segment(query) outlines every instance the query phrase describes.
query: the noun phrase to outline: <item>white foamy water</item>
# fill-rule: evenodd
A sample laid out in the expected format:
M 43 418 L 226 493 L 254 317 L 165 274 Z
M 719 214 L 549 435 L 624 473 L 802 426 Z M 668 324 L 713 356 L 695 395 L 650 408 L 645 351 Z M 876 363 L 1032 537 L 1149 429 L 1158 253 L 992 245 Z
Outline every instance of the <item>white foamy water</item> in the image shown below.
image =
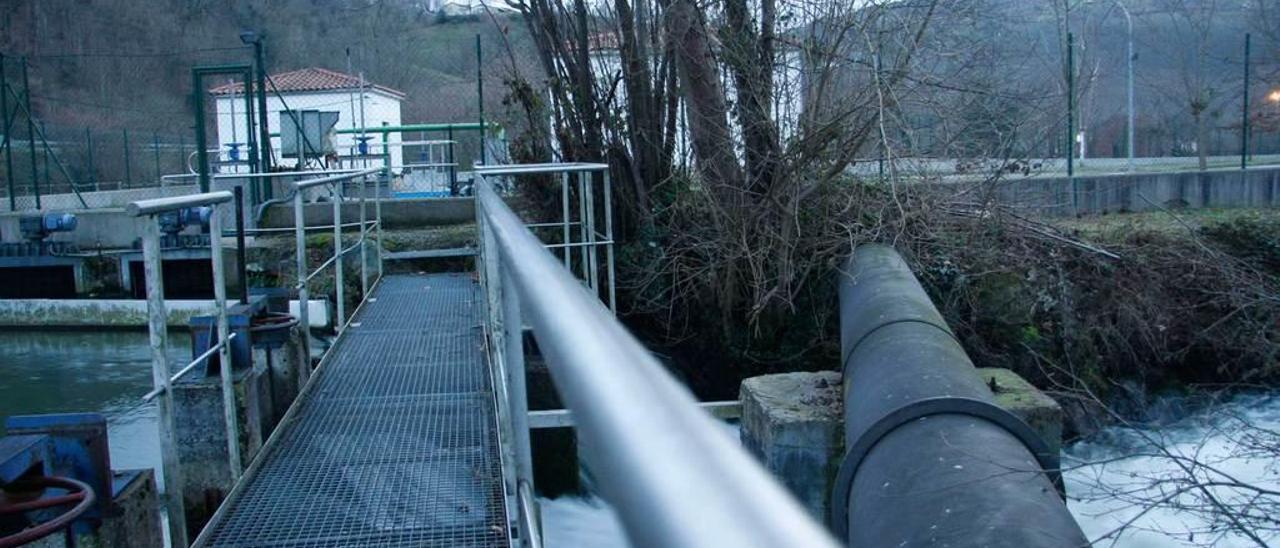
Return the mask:
M 1235 547 L 1258 546 L 1256 542 L 1232 528 L 1229 520 L 1215 519 L 1213 514 L 1201 511 L 1222 505 L 1262 516 L 1268 511 L 1258 501 L 1270 500 L 1272 511 L 1280 498 L 1274 495 L 1258 500 L 1256 490 L 1220 485 L 1201 489 L 1189 484 L 1188 465 L 1200 482 L 1236 482 L 1280 492 L 1280 464 L 1275 457 L 1280 449 L 1280 396 L 1245 395 L 1214 405 L 1168 424 L 1135 428 L 1112 427 L 1091 439 L 1067 447 L 1063 462 L 1071 509 L 1088 537 L 1100 546 L 1142 547 L 1197 546 Z M 1255 530 L 1262 541 L 1272 545 L 1280 541 L 1279 536 Z M 1213 469 L 1191 464 L 1193 460 Z M 1122 527 L 1122 532 L 1107 536 Z
M 555 499 L 539 498 L 542 521 L 544 546 L 551 547 L 629 548 L 629 544 L 616 514 L 608 504 L 594 495 L 586 496 L 562 496 Z
M 1151 443 L 1153 439 L 1174 457 L 1192 457 L 1215 468 L 1220 476 L 1280 492 L 1280 463 L 1270 454 L 1254 446 L 1280 447 L 1280 396 L 1253 396 L 1240 396 L 1167 424 L 1137 428 L 1112 427 L 1088 440 L 1068 446 L 1064 452 L 1065 479 L 1070 497 L 1068 506 L 1088 537 L 1100 546 L 1147 548 L 1178 546 L 1246 547 L 1258 545 L 1243 535 L 1217 525 L 1206 516 L 1166 506 L 1151 507 L 1150 501 L 1163 499 L 1185 485 L 1177 481 L 1187 476 L 1176 459 L 1166 456 Z M 615 512 L 603 501 L 593 495 L 539 499 L 546 546 L 588 546 L 606 548 L 625 548 L 629 546 Z M 1218 486 L 1211 491 L 1224 504 L 1242 503 L 1245 492 Z M 1198 501 L 1193 491 L 1180 499 L 1184 505 Z M 1260 534 L 1264 543 L 1280 544 L 1279 537 Z M 1258 430 L 1241 428 L 1244 423 Z M 1115 530 L 1128 523 L 1120 533 Z

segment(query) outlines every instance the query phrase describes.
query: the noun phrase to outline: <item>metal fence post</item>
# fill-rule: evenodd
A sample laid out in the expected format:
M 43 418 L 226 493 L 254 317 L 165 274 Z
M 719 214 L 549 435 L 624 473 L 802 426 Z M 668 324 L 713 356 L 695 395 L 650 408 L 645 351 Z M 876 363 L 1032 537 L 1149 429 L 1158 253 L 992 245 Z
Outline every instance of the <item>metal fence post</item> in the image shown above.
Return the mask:
M 335 181 L 331 187 L 331 198 L 333 206 L 333 224 L 335 283 L 336 316 L 334 324 L 334 333 L 341 334 L 345 319 L 345 300 L 342 243 L 341 238 L 342 210 L 342 196 L 341 189 L 344 183 L 343 181 Z
M 1250 59 L 1250 41 L 1251 37 L 1250 33 L 1246 33 L 1244 47 L 1244 62 L 1242 114 L 1241 149 L 1240 165 L 1242 170 L 1247 168 L 1248 162 L 1249 132 L 1250 127 L 1249 112 Z
M 295 190 L 294 203 L 294 214 L 296 245 L 297 281 L 299 305 L 299 328 L 301 332 L 303 356 L 303 362 L 300 366 L 298 379 L 300 388 L 305 382 L 305 376 L 310 375 L 310 335 L 309 302 L 307 277 L 309 273 L 307 267 L 305 223 L 303 198 L 304 190 L 300 188 Z
M 16 191 L 13 170 L 11 138 L 12 140 L 8 102 L 9 89 L 5 72 L 4 55 L 0 53 L 0 115 L 3 125 L 4 137 L 2 149 L 5 155 L 6 175 L 9 203 L 11 212 L 16 210 Z
M 164 299 L 159 227 L 154 216 L 150 215 L 144 219 L 142 236 L 145 280 L 148 305 L 148 318 L 154 388 L 161 390 L 157 403 L 157 412 L 166 504 L 171 545 L 183 547 L 188 546 L 183 496 L 183 482 L 177 452 L 175 430 L 172 411 L 172 398 L 167 350 L 167 317 Z
M 226 294 L 223 249 L 221 244 L 222 234 L 222 222 L 219 208 L 213 206 L 209 221 L 211 262 L 217 331 L 216 342 L 211 338 L 211 344 L 222 343 L 218 353 L 225 428 L 227 439 L 228 460 L 231 476 L 234 482 L 240 478 L 242 471 L 238 434 L 237 407 L 233 383 L 228 320 L 226 310 Z
M 42 158 L 43 166 L 44 182 L 46 189 L 52 189 L 49 162 L 50 164 L 51 149 L 48 140 L 43 136 L 47 135 L 47 125 L 43 120 L 40 124 L 40 132 L 44 146 L 44 150 Z M 74 192 L 74 181 L 67 181 L 73 187 L 72 189 Z
M 130 186 L 131 180 L 131 162 L 129 150 L 129 134 L 127 129 L 122 129 L 124 169 L 124 179 L 122 182 L 122 188 Z
M 24 57 L 22 60 L 22 76 L 24 91 L 23 95 L 25 104 L 25 110 L 27 114 L 27 125 L 29 145 L 29 153 L 31 165 L 32 185 L 36 208 L 38 210 L 42 208 L 37 169 L 37 162 L 35 148 L 35 131 L 34 126 L 33 111 L 30 104 L 30 87 L 28 73 L 28 60 Z
M 153 150 L 155 173 L 157 184 L 160 180 L 161 175 L 160 156 L 160 145 L 157 132 L 153 132 Z
M 91 128 L 86 126 L 85 130 L 86 150 L 86 172 L 88 176 L 90 184 L 94 186 L 94 190 L 98 190 L 94 165 L 93 152 L 93 144 L 91 132 Z

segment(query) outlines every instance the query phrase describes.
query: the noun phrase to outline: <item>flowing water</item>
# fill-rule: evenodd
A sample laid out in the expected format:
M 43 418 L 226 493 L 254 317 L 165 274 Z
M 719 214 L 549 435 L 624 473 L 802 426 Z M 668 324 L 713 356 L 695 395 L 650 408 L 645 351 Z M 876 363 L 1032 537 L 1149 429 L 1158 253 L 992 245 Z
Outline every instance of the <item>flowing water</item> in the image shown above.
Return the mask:
M 148 335 L 145 331 L 19 331 L 0 331 L 0 419 L 13 415 L 71 412 L 100 412 L 107 418 L 111 462 L 114 469 L 159 468 L 160 459 L 154 405 L 143 403 L 140 398 L 152 388 L 151 359 Z M 173 330 L 169 335 L 171 368 L 182 366 L 190 359 L 190 334 Z
M 1257 545 L 1240 535 L 1199 515 L 1164 506 L 1146 510 L 1140 499 L 1160 499 L 1186 475 L 1172 456 L 1192 456 L 1239 481 L 1280 491 L 1280 458 L 1259 448 L 1280 448 L 1280 395 L 1242 395 L 1214 405 L 1197 407 L 1178 420 L 1155 422 L 1136 428 L 1112 427 L 1089 439 L 1067 447 L 1063 455 L 1071 509 L 1089 538 L 1100 540 L 1099 546 L 1137 547 L 1213 545 L 1227 547 Z M 140 398 L 152 387 L 148 336 L 142 331 L 6 331 L 0 332 L 0 419 L 14 414 L 96 411 L 107 417 L 113 468 L 158 468 L 159 458 L 154 406 L 142 404 Z M 540 500 L 546 546 L 627 547 L 621 525 L 608 505 L 591 494 Z M 170 363 L 178 367 L 189 359 L 190 335 L 174 331 L 170 336 Z M 1220 488 L 1210 492 L 1223 503 L 1240 502 L 1241 492 Z M 1185 505 L 1197 503 L 1193 493 L 1172 501 Z M 1121 534 L 1105 536 L 1132 520 Z M 1262 539 L 1273 544 L 1280 540 L 1272 535 Z M 1241 428 L 1246 423 L 1259 430 Z
M 1192 546 L 1242 547 L 1260 545 L 1232 526 L 1231 520 L 1220 519 L 1222 512 L 1202 513 L 1195 509 L 1212 507 L 1246 511 L 1268 522 L 1273 532 L 1277 527 L 1274 514 L 1280 503 L 1280 455 L 1280 395 L 1249 394 L 1202 406 L 1175 420 L 1150 422 L 1137 427 L 1113 427 L 1087 440 L 1069 446 L 1064 453 L 1065 480 L 1071 499 L 1069 506 L 1089 538 L 1099 546 L 1147 547 Z M 1254 531 L 1266 545 L 1280 543 L 1280 536 L 1262 532 L 1242 521 L 1239 526 Z M 1188 481 L 1194 477 L 1198 485 L 1235 481 L 1252 486 L 1248 489 L 1221 485 L 1201 488 Z M 1258 498 L 1255 488 L 1269 490 L 1274 494 Z M 1166 501 L 1154 506 L 1151 501 Z
M 1098 546 L 1145 548 L 1177 546 L 1212 546 L 1228 548 L 1258 545 L 1238 533 L 1214 527 L 1205 517 L 1166 507 L 1147 508 L 1136 499 L 1159 500 L 1160 486 L 1151 485 L 1151 479 L 1162 480 L 1167 494 L 1172 482 L 1186 476 L 1176 460 L 1152 449 L 1154 440 L 1172 455 L 1193 456 L 1238 480 L 1271 490 L 1280 489 L 1280 396 L 1245 395 L 1191 412 L 1187 417 L 1137 428 L 1112 427 L 1085 441 L 1068 446 L 1064 451 L 1065 479 L 1070 496 L 1069 507 L 1087 535 Z M 615 513 L 599 498 L 589 494 L 540 500 L 546 546 L 589 546 L 605 548 L 624 548 L 628 546 Z M 1212 493 L 1223 503 L 1240 502 L 1242 493 L 1220 488 Z M 1119 534 L 1107 535 L 1131 520 L 1131 524 Z M 1262 541 L 1275 545 L 1280 538 L 1263 536 Z M 1271 452 L 1259 451 L 1250 445 L 1270 446 Z M 1189 495 L 1182 500 L 1184 505 L 1195 501 Z M 1165 406 L 1178 409 L 1184 406 L 1164 402 Z M 1251 424 L 1253 429 L 1240 428 L 1243 423 Z

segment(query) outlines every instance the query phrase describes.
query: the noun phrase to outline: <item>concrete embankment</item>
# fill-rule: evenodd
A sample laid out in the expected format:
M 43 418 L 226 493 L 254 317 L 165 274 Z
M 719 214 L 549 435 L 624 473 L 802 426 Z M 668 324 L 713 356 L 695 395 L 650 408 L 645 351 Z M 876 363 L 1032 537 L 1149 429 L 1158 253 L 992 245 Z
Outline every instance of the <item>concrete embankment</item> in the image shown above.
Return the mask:
M 1280 167 L 1240 170 L 1220 170 L 1197 172 L 1119 174 L 1065 178 L 1004 179 L 993 184 L 998 202 L 1025 208 L 1030 212 L 1054 216 L 1150 211 L 1164 209 L 1199 208 L 1260 208 L 1280 206 Z
M 147 305 L 146 300 L 118 299 L 12 299 L 0 301 L 0 327 L 118 327 L 122 328 L 143 327 L 148 326 Z M 190 325 L 191 317 L 213 314 L 213 300 L 166 300 L 167 324 L 174 327 L 185 327 Z M 328 322 L 328 302 L 323 300 L 310 300 L 309 317 L 312 327 L 325 327 Z M 297 314 L 297 301 L 290 301 L 291 313 Z

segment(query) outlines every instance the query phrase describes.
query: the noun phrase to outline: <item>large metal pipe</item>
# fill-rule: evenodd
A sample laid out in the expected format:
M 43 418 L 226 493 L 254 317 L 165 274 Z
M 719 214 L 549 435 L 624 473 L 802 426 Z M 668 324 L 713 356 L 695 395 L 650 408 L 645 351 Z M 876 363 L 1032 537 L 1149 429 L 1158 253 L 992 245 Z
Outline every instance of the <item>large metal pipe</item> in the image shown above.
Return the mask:
M 892 248 L 876 245 L 860 246 L 842 269 L 839 285 L 842 344 L 846 453 L 833 494 L 832 523 L 851 547 L 949 545 L 1033 548 L 1083 546 L 1087 541 L 1063 502 L 1057 455 L 1023 422 L 997 405 L 968 357 L 904 261 Z

